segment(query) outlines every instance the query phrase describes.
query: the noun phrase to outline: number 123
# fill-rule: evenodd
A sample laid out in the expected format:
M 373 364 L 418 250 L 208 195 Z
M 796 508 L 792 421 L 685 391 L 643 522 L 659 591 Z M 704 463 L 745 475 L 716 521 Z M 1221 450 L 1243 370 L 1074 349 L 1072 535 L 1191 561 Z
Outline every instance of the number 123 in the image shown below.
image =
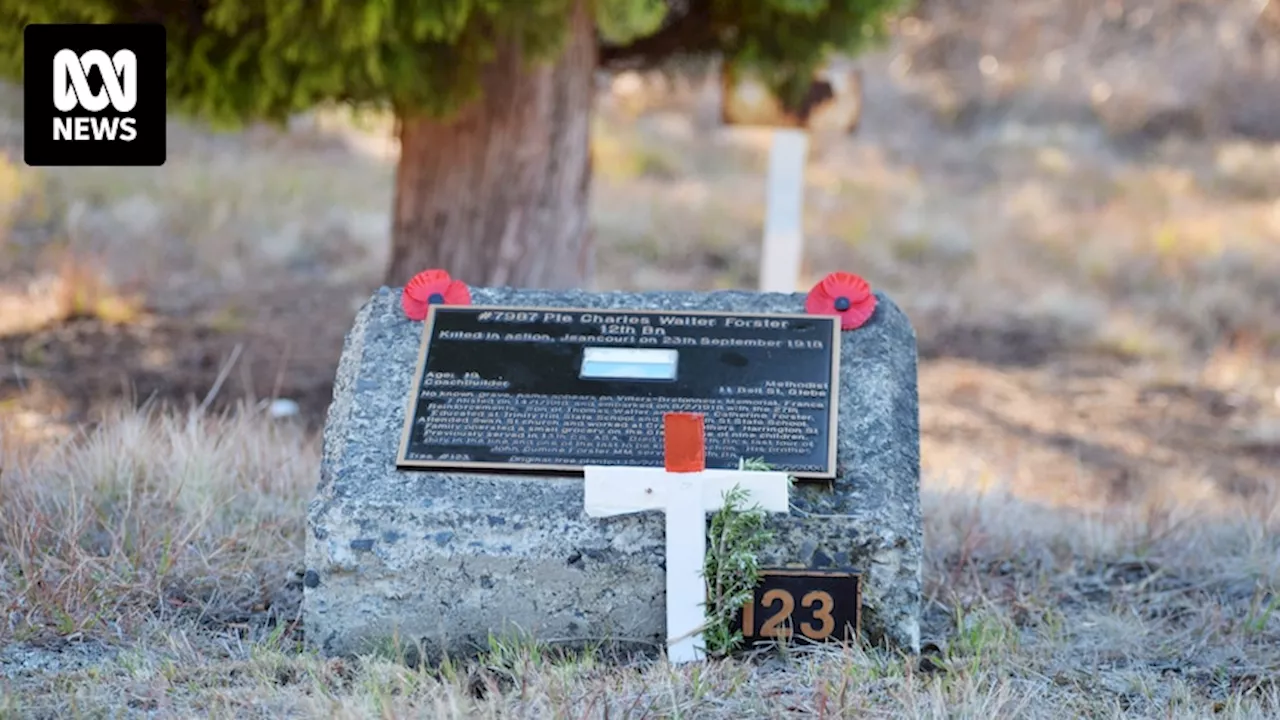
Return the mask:
M 792 615 L 796 605 L 795 596 L 787 590 L 775 588 L 764 592 L 759 604 L 763 607 L 772 610 L 774 606 L 780 604 L 777 611 L 765 619 L 757 632 L 755 626 L 755 601 L 747 603 L 742 610 L 743 637 L 770 637 L 785 639 L 790 637 L 792 630 L 783 623 Z M 800 633 L 811 640 L 820 641 L 828 639 L 836 629 L 836 622 L 833 616 L 834 601 L 830 592 L 815 590 L 802 595 L 800 602 L 801 607 L 809 610 L 813 622 L 806 621 L 799 624 Z

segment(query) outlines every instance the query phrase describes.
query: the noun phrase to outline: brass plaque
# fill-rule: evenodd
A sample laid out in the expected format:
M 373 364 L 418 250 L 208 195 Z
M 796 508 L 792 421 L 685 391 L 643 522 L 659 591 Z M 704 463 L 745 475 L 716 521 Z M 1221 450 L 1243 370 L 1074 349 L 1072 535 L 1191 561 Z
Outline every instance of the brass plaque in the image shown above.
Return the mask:
M 860 633 L 861 595 L 861 573 L 853 571 L 798 570 L 794 569 L 770 569 L 761 571 L 761 581 L 755 590 L 753 602 L 747 604 L 738 615 L 735 629 L 740 629 L 747 643 L 788 643 L 800 638 L 810 642 L 855 642 Z
M 759 459 L 798 478 L 829 479 L 835 477 L 840 335 L 838 318 L 818 315 L 633 310 L 432 306 L 425 323 L 418 364 L 407 405 L 397 466 L 404 469 L 431 468 L 580 472 L 585 465 L 663 466 L 663 415 L 668 412 L 695 412 L 705 415 L 707 469 L 736 469 L 742 459 Z

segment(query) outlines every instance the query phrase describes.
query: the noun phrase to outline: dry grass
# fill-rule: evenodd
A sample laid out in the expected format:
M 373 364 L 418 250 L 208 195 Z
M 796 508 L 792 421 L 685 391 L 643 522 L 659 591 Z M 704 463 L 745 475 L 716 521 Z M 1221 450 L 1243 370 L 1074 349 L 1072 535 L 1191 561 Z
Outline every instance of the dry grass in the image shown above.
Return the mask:
M 83 318 L 97 318 L 109 324 L 125 324 L 138 321 L 143 313 L 144 298 L 138 293 L 126 294 L 111 286 L 96 263 L 90 258 L 63 250 L 55 262 L 50 263 L 51 272 L 23 287 L 8 289 L 0 287 L 0 337 L 35 331 L 55 324 Z
M 1234 505 L 1220 498 L 1086 513 L 1051 509 L 1005 494 L 998 479 L 960 489 L 935 476 L 925 478 L 927 623 L 929 645 L 922 660 L 858 649 L 774 653 L 678 668 L 588 654 L 565 658 L 524 639 L 498 640 L 480 661 L 437 668 L 410 668 L 389 654 L 352 661 L 322 659 L 301 651 L 296 624 L 304 508 L 317 474 L 318 447 L 300 431 L 249 410 L 222 417 L 156 412 L 122 413 L 77 436 L 31 442 L 10 428 L 4 436 L 0 498 L 0 601 L 6 611 L 0 665 L 0 715 L 16 717 L 146 716 L 153 717 L 392 717 L 427 714 L 445 717 L 1056 717 L 1065 716 L 1274 717 L 1280 703 L 1280 501 Z
M 221 617 L 224 606 L 270 604 L 270 596 L 256 597 L 265 588 L 280 584 L 261 574 L 271 568 L 283 579 L 287 563 L 295 563 L 303 496 L 313 487 L 318 465 L 309 441 L 288 426 L 272 426 L 248 413 L 227 418 L 133 413 L 111 416 L 95 429 L 23 449 L 14 428 L 7 433 L 0 493 L 0 537 L 4 547 L 8 634 L 17 640 L 131 634 L 148 621 L 197 605 L 205 619 Z

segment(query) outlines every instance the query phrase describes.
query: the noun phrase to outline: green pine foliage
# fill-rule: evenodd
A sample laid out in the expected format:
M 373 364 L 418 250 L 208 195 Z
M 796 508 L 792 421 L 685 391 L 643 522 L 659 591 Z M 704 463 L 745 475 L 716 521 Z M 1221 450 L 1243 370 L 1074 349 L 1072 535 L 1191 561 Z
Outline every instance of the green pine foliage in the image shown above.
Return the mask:
M 773 534 L 765 528 L 766 513 L 756 505 L 747 505 L 747 492 L 736 485 L 724 495 L 721 509 L 712 515 L 709 532 L 709 545 L 704 562 L 703 575 L 707 588 L 707 600 L 704 606 L 703 639 L 706 653 L 714 657 L 723 657 L 740 648 L 744 641 L 741 630 L 733 627 L 741 608 L 752 598 L 759 581 L 758 552 L 772 540 Z
M 666 0 L 596 0 L 595 5 L 595 17 L 600 36 L 603 41 L 616 44 L 625 44 L 650 34 L 657 30 L 668 17 L 668 8 Z
M 0 75 L 19 82 L 22 74 L 21 29 L 28 23 L 162 22 L 168 30 L 170 108 L 223 125 L 250 119 L 281 119 L 324 102 L 340 102 L 444 116 L 478 94 L 480 72 L 502 43 L 516 42 L 531 59 L 551 56 L 560 49 L 573 0 L 209 0 L 196 2 L 169 0 L 0 0 Z M 657 63 L 673 54 L 723 54 L 732 61 L 762 73 L 775 86 L 792 94 L 806 89 L 808 73 L 830 52 L 855 52 L 880 34 L 886 13 L 897 8 L 901 0 L 681 0 L 591 0 L 602 45 L 601 61 Z
M 736 67 L 756 73 L 788 104 L 795 102 L 807 92 L 813 72 L 832 53 L 852 55 L 883 39 L 890 14 L 905 7 L 901 0 L 716 0 L 724 26 L 722 43 L 718 49 Z

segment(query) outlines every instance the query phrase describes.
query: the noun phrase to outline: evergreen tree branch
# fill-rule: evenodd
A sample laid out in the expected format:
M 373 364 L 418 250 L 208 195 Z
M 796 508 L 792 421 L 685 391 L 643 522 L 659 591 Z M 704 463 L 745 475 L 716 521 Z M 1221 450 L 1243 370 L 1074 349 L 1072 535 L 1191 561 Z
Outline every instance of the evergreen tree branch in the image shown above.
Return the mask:
M 714 21 L 711 0 L 689 0 L 687 9 L 679 13 L 673 10 L 672 17 L 665 26 L 656 32 L 623 45 L 602 45 L 599 50 L 599 61 L 602 68 L 613 70 L 631 70 L 650 69 L 675 55 L 706 55 L 714 53 L 721 48 L 721 40 Z

